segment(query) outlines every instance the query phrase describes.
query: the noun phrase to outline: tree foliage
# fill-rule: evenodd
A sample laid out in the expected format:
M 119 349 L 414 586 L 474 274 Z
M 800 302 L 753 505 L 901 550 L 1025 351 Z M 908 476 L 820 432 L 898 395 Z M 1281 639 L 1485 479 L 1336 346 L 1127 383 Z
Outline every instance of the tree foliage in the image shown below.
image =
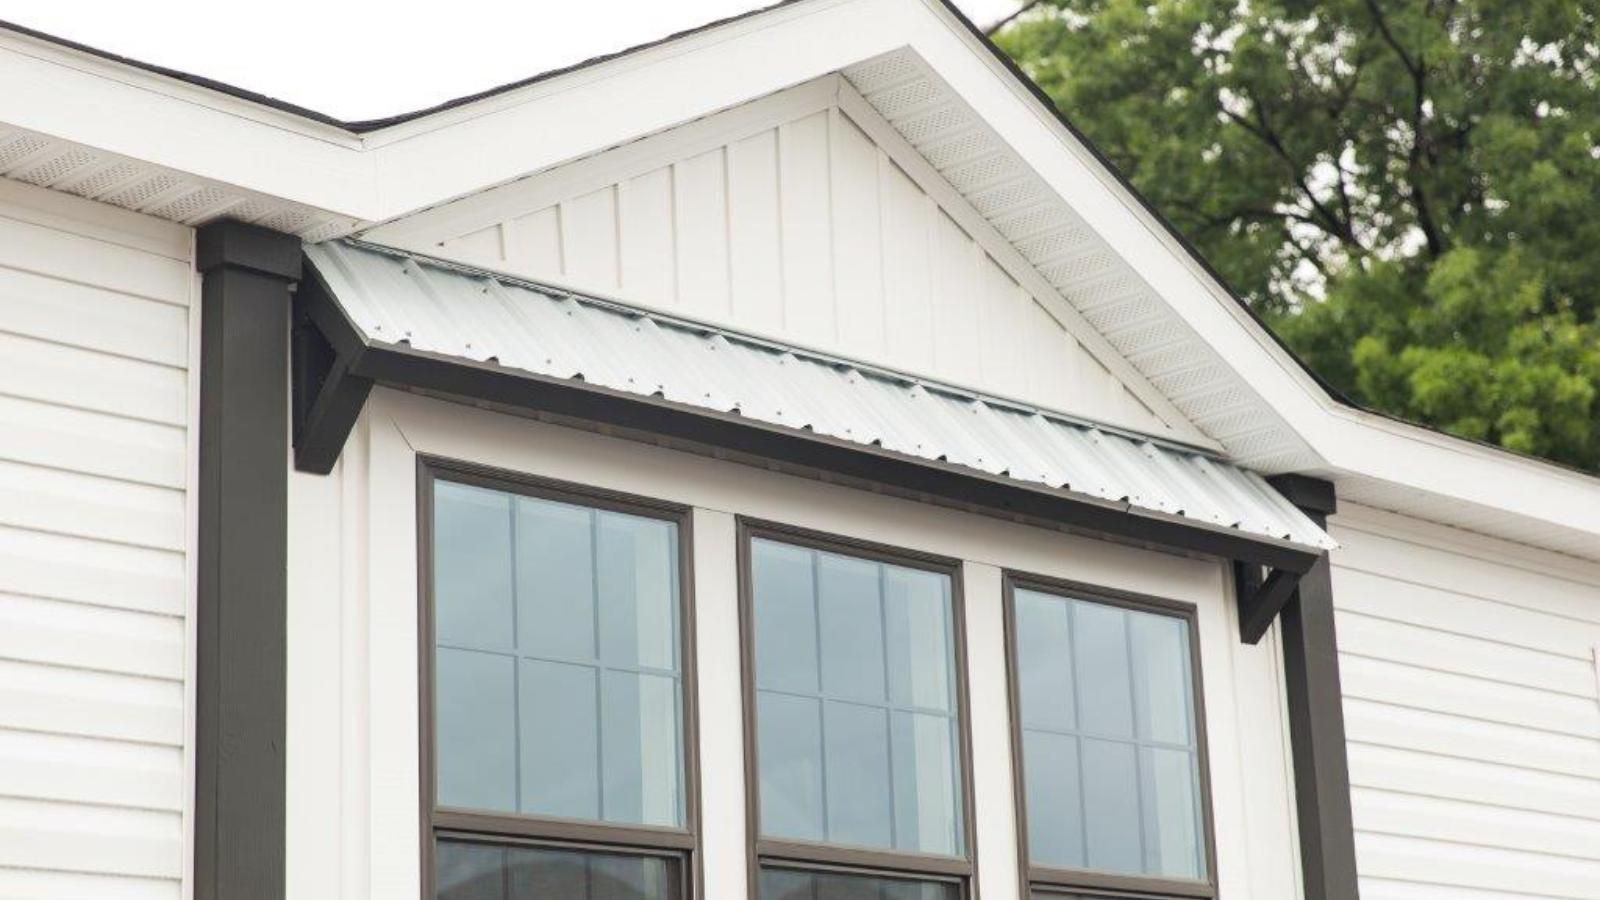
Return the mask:
M 1591 469 L 1600 467 L 1600 1 L 1582 0 L 1041 0 L 997 32 L 996 40 L 1319 373 L 1359 403 L 1460 434 Z

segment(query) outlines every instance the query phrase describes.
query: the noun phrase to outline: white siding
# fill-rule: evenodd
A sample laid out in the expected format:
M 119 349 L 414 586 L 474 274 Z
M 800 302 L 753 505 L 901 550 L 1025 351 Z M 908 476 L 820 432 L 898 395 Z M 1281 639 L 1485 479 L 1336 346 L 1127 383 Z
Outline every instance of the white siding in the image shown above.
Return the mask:
M 0 455 L 0 898 L 170 900 L 181 897 L 186 862 L 187 698 L 189 579 L 189 452 L 192 270 L 188 229 L 8 182 L 0 182 Z
M 484 267 L 564 284 L 695 318 L 1149 433 L 1193 437 L 1186 422 L 1164 421 L 1093 355 L 1005 265 L 858 123 L 835 105 L 752 123 L 709 149 L 687 136 L 672 145 L 686 148 L 674 158 L 644 160 L 632 145 L 561 167 L 498 194 L 462 200 L 491 210 L 421 228 L 401 243 Z M 698 122 L 682 129 L 689 135 L 716 129 Z M 658 143 L 676 139 L 671 132 L 651 139 Z
M 1334 585 L 1359 868 L 1365 900 L 1417 900 L 1440 897 L 1504 898 L 1527 897 L 1594 898 L 1600 894 L 1600 677 L 1596 671 L 1600 632 L 1600 567 L 1353 506 L 1335 519 Z

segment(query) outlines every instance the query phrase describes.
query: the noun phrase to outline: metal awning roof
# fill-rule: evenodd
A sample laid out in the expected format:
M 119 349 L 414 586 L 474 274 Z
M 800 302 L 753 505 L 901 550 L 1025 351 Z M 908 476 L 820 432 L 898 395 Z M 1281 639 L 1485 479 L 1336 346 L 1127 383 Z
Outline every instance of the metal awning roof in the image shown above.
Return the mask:
M 386 345 L 664 400 L 929 461 L 948 463 L 987 475 L 1078 494 L 1321 550 L 1337 546 L 1328 535 L 1259 476 L 1201 450 L 1112 429 L 1051 412 L 631 307 L 360 242 L 340 240 L 307 247 L 308 259 L 366 345 Z

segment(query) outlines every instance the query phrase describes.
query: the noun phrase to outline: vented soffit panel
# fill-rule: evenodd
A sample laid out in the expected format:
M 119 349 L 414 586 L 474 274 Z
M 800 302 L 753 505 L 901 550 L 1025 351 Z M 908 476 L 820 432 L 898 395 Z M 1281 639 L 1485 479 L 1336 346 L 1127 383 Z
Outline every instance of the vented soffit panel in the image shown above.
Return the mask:
M 1121 354 L 1200 430 L 1224 446 L 1232 458 L 1269 473 L 1310 469 L 1322 464 L 1319 456 L 1141 276 L 1137 270 L 1102 237 L 997 134 L 912 50 L 904 49 L 847 67 L 841 74 L 886 121 L 946 180 Z
M 88 147 L 29 130 L 0 125 L 0 177 L 96 201 L 186 225 L 198 226 L 217 219 L 233 219 L 298 236 L 307 241 L 316 241 L 350 232 L 364 223 L 306 205 L 238 188 L 188 173 Z
M 606 301 L 374 245 L 342 239 L 307 247 L 307 257 L 345 315 L 369 344 L 383 344 L 656 398 L 927 460 L 935 460 L 999 477 L 1084 495 L 1321 550 L 1333 549 L 1335 541 L 1255 473 L 1201 450 L 916 378 Z

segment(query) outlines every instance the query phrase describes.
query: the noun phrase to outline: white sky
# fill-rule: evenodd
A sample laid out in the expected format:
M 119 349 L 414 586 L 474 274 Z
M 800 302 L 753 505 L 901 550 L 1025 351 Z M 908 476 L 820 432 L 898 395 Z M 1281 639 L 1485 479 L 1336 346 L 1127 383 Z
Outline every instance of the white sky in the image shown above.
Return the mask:
M 416 110 L 763 6 L 773 0 L 459 0 L 423 4 L 407 0 L 266 0 L 260 3 L 205 0 L 0 0 L 0 19 L 145 62 L 193 73 L 290 102 L 345 120 L 371 119 Z M 980 26 L 1014 10 L 1019 0 L 957 0 L 958 6 Z

